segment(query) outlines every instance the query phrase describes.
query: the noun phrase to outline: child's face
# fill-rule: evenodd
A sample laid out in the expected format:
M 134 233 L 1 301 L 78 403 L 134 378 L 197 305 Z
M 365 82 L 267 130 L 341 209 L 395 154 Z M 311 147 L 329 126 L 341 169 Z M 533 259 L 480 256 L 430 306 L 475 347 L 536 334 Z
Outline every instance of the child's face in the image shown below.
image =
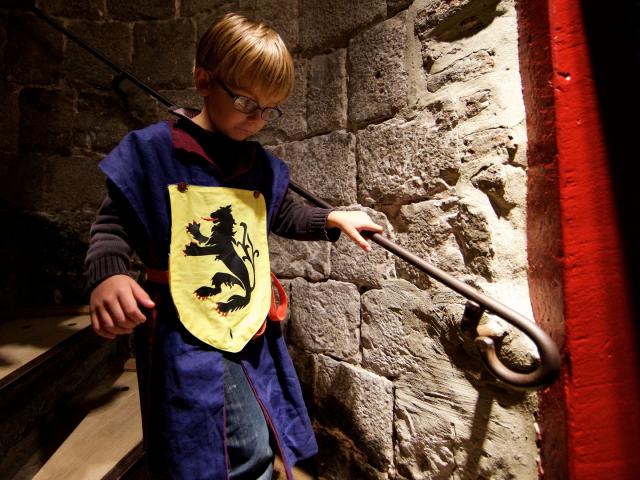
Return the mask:
M 205 104 L 205 110 L 212 128 L 235 140 L 243 140 L 258 133 L 266 125 L 266 121 L 262 119 L 260 109 L 250 114 L 242 113 L 235 108 L 232 95 L 247 97 L 257 102 L 260 108 L 277 106 L 267 98 L 254 91 L 250 87 L 230 85 L 226 86 L 229 92 L 225 91 L 224 87 L 215 81 L 209 83 L 208 91 L 204 98 Z

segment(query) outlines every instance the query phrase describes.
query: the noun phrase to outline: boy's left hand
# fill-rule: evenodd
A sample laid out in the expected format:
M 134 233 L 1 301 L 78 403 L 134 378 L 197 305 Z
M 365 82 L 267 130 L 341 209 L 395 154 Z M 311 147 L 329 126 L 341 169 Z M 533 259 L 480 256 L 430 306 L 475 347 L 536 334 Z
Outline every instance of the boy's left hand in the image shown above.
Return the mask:
M 347 235 L 357 244 L 367 252 L 371 250 L 370 244 L 364 239 L 360 233 L 361 230 L 370 231 L 377 233 L 381 233 L 384 228 L 372 221 L 367 213 L 360 211 L 344 211 L 334 210 L 329 213 L 326 223 L 326 228 L 332 228 L 337 227 Z

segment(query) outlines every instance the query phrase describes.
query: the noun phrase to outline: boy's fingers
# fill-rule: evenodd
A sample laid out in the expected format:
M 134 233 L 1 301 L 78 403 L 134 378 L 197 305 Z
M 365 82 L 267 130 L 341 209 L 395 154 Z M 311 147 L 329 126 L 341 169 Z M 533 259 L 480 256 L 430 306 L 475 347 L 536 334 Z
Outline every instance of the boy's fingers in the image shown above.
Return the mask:
M 127 333 L 138 324 L 135 322 L 130 320 L 123 309 L 122 305 L 123 299 L 122 297 L 126 297 L 126 294 L 118 297 L 106 305 L 113 327 L 113 332 L 118 334 Z M 123 331 L 116 331 L 117 328 Z
M 350 229 L 348 232 L 349 235 L 356 244 L 357 244 L 368 253 L 371 249 L 369 243 L 365 240 L 357 229 Z
M 130 333 L 130 330 L 119 327 L 115 325 L 107 309 L 103 307 L 96 308 L 96 317 L 99 329 L 101 331 L 113 336 L 114 339 L 116 335 Z
M 145 307 L 150 308 L 155 307 L 155 303 L 151 299 L 148 294 L 140 285 L 133 281 L 132 285 L 132 289 L 133 295 L 136 301 Z
M 142 313 L 133 295 L 125 295 L 121 298 L 120 303 L 126 317 L 133 324 L 132 326 L 134 327 L 139 324 L 144 322 L 146 319 L 145 315 Z
M 107 332 L 100 327 L 100 324 L 97 318 L 95 311 L 92 311 L 90 315 L 92 326 L 95 333 L 100 336 L 108 339 L 113 340 L 116 336 L 112 334 Z

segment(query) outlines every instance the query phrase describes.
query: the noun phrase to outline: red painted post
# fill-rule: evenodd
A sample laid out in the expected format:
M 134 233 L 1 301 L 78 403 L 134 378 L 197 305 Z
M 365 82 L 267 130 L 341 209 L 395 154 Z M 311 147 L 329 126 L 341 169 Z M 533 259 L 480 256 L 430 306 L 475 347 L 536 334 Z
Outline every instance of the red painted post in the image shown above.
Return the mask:
M 564 366 L 561 381 L 542 395 L 540 406 L 544 478 L 610 480 L 640 478 L 640 457 L 636 443 L 640 433 L 640 366 L 629 286 L 622 254 L 622 243 L 607 150 L 581 8 L 580 0 L 548 0 L 544 2 L 519 2 L 520 50 L 528 125 L 530 175 L 528 209 L 532 301 L 536 317 L 556 340 L 564 338 Z

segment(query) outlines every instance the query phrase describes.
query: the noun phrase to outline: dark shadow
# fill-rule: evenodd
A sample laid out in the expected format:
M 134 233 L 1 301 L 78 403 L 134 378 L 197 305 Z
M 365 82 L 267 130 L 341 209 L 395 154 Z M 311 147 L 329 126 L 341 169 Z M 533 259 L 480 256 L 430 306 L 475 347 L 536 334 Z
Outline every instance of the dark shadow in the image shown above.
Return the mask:
M 636 337 L 640 318 L 640 250 L 637 246 L 640 233 L 638 214 L 640 199 L 636 169 L 640 160 L 638 149 L 638 117 L 640 110 L 640 0 L 632 0 L 613 7 L 596 2 L 582 1 L 583 15 L 605 137 L 611 177 L 613 185 L 620 232 L 623 243 L 624 262 L 626 266 L 630 297 L 633 303 Z
M 3 226 L 3 234 L 0 238 L 0 280 L 2 287 L 0 297 L 4 311 L 24 307 L 50 306 L 63 303 L 67 305 L 81 305 L 86 303 L 84 292 L 83 265 L 87 247 L 86 243 L 77 238 L 77 234 L 66 227 L 50 220 L 43 216 L 23 211 L 5 200 L 0 198 L 0 222 Z

